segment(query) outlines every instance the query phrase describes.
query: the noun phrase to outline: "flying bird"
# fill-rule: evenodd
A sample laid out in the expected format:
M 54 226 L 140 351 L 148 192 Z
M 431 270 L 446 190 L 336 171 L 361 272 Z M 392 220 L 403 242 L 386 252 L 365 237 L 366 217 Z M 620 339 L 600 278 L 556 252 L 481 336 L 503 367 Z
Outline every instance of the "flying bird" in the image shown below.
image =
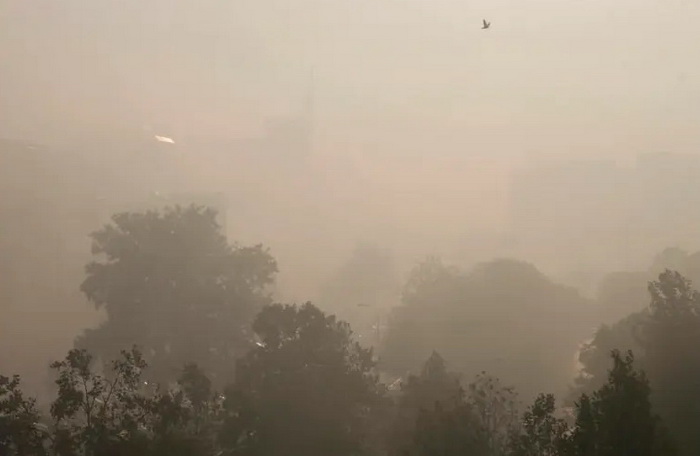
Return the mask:
M 483 24 L 482 29 L 488 29 L 490 27 L 491 23 L 486 21 L 487 20 L 483 19 Z

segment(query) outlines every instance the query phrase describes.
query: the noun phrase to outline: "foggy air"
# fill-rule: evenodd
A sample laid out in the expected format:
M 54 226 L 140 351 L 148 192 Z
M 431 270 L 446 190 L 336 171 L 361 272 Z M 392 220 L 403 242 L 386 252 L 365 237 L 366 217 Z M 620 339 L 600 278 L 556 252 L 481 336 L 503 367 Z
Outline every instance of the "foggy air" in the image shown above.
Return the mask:
M 695 456 L 700 454 L 700 363 L 694 349 L 700 346 L 700 122 L 699 5 L 691 2 L 443 0 L 0 0 L 0 456 Z

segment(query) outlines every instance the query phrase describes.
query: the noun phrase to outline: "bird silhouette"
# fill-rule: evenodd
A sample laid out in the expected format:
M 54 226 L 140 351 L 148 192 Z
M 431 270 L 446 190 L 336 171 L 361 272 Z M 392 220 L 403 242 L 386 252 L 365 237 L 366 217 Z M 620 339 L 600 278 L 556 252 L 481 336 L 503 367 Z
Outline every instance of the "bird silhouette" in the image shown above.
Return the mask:
M 488 29 L 490 27 L 491 23 L 486 21 L 487 20 L 483 19 L 483 24 L 482 29 Z

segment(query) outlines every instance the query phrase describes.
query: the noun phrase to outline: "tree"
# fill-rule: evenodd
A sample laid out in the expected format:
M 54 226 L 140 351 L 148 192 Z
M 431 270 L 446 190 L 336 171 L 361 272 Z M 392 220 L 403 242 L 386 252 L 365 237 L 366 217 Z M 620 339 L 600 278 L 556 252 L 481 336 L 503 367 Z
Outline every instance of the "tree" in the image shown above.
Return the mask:
M 640 330 L 640 342 L 644 355 L 644 366 L 654 387 L 652 398 L 655 407 L 673 433 L 683 454 L 691 455 L 700 454 L 700 436 L 697 431 L 700 421 L 700 361 L 697 354 L 697 348 L 700 344 L 700 294 L 694 290 L 690 281 L 677 272 L 667 270 L 659 275 L 659 280 L 649 283 L 651 300 L 649 317 Z
M 43 418 L 35 407 L 35 400 L 23 397 L 18 377 L 9 378 L 0 376 L 0 456 L 125 456 L 135 454 L 142 456 L 201 456 L 218 454 L 217 433 L 221 426 L 222 410 L 221 397 L 212 390 L 210 381 L 197 366 L 192 364 L 185 366 L 175 388 L 164 389 L 143 381 L 143 373 L 147 366 L 140 352 L 135 348 L 129 351 L 123 351 L 120 358 L 112 362 L 104 374 L 97 371 L 99 367 L 92 356 L 84 350 L 72 349 L 63 360 L 52 363 L 51 367 L 55 371 L 58 393 L 50 408 L 50 420 Z
M 448 359 L 455 360 L 455 369 L 471 378 L 483 369 L 501 377 L 515 379 L 518 391 L 525 397 L 534 397 L 543 388 L 556 392 L 570 380 L 572 372 L 572 356 L 581 340 L 588 335 L 595 313 L 591 303 L 579 295 L 576 290 L 554 283 L 530 264 L 512 260 L 498 260 L 478 265 L 468 274 L 462 273 L 434 259 L 420 264 L 411 275 L 405 287 L 401 305 L 396 308 L 389 322 L 388 334 L 381 355 L 381 367 L 400 375 L 416 368 L 435 348 Z
M 418 456 L 460 456 L 464 455 L 477 456 L 492 456 L 488 440 L 474 412 L 468 404 L 462 403 L 452 409 L 445 409 L 438 401 L 432 410 L 422 410 L 417 420 L 413 441 L 413 451 L 407 454 Z
M 614 351 L 612 355 L 614 365 L 610 372 L 608 383 L 601 388 L 594 396 L 594 406 L 596 425 L 597 452 L 603 456 L 651 456 L 653 447 L 655 420 L 651 414 L 651 405 L 649 399 L 650 389 L 647 381 L 642 373 L 634 371 L 631 351 L 623 358 L 619 352 Z
M 575 431 L 571 437 L 571 444 L 570 448 L 571 452 L 574 456 L 596 456 L 597 445 L 596 444 L 596 438 L 597 426 L 591 399 L 587 394 L 582 394 L 575 406 L 576 412 L 576 419 L 574 427 Z
M 93 357 L 85 351 L 75 349 L 70 351 L 64 360 L 53 363 L 52 367 L 57 373 L 58 396 L 51 406 L 51 414 L 53 421 L 53 436 L 51 448 L 54 453 L 59 456 L 86 455 L 125 455 L 135 451 L 144 451 L 149 405 L 148 400 L 141 393 L 142 387 L 141 372 L 147 365 L 136 348 L 129 352 L 122 352 L 122 358 L 112 362 L 110 378 L 95 373 Z
M 74 349 L 70 351 L 64 360 L 51 364 L 57 375 L 58 395 L 51 407 L 52 424 L 49 437 L 51 454 L 58 456 L 124 456 L 135 454 L 146 456 L 196 456 L 216 454 L 216 438 L 221 416 L 221 401 L 211 389 L 211 383 L 197 366 L 192 364 L 185 366 L 175 388 L 166 389 L 143 382 L 143 373 L 147 366 L 139 350 L 123 351 L 121 357 L 113 362 L 105 375 L 98 373 L 94 358 L 86 351 Z
M 402 446 L 394 445 L 395 454 L 419 456 L 437 455 L 446 456 L 467 454 L 471 455 L 498 456 L 507 454 L 508 440 L 515 431 L 518 421 L 516 406 L 515 393 L 512 388 L 502 386 L 497 378 L 482 372 L 468 388 L 468 394 L 464 394 L 454 374 L 448 374 L 445 370 L 443 360 L 434 354 L 427 364 L 422 376 L 413 380 L 413 389 L 408 389 L 404 399 L 414 399 L 410 404 L 415 406 L 418 398 L 423 405 L 417 410 L 415 424 L 412 428 L 413 438 L 405 438 L 406 445 Z M 442 391 L 436 389 L 442 384 Z
M 602 325 L 595 333 L 592 339 L 580 347 L 578 354 L 578 360 L 581 366 L 580 370 L 575 378 L 573 387 L 569 394 L 567 402 L 572 405 L 581 394 L 591 394 L 605 384 L 610 367 L 610 353 L 614 350 L 641 352 L 639 337 L 639 332 L 649 317 L 648 310 L 642 310 L 629 315 L 612 325 Z
M 436 257 L 429 257 L 416 265 L 410 273 L 401 293 L 401 305 L 391 311 L 388 321 L 388 330 L 382 345 L 381 360 L 382 369 L 395 374 L 404 375 L 415 370 L 428 357 L 435 346 L 434 339 L 429 326 L 424 324 L 436 318 L 425 319 L 426 307 L 429 303 L 442 304 L 447 301 L 452 302 L 453 297 L 458 295 L 458 288 L 461 281 L 461 272 L 455 268 L 449 267 Z
M 419 375 L 411 375 L 402 386 L 401 394 L 397 406 L 389 442 L 390 454 L 401 455 L 411 448 L 411 436 L 415 434 L 417 420 L 421 411 L 433 410 L 438 403 L 442 410 L 450 410 L 464 403 L 464 394 L 458 375 L 448 371 L 445 361 L 438 353 L 434 351 L 424 365 Z
M 475 416 L 481 431 L 480 435 L 484 436 L 488 449 L 488 453 L 493 456 L 498 456 L 506 453 L 509 441 L 518 424 L 517 394 L 513 387 L 503 386 L 499 379 L 482 371 L 469 386 L 466 401 Z
M 554 416 L 555 410 L 555 399 L 553 395 L 540 394 L 522 417 L 522 432 L 515 434 L 511 441 L 509 455 L 514 456 L 563 456 L 568 454 L 568 427 L 565 421 Z
M 227 390 L 225 403 L 226 417 L 221 434 L 221 443 L 227 453 L 233 455 L 307 456 L 332 454 L 340 456 L 354 454 L 361 450 L 372 408 L 380 398 L 381 390 L 375 373 L 371 350 L 362 348 L 353 338 L 348 324 L 326 315 L 310 303 L 299 306 L 277 304 L 264 308 L 254 321 L 253 328 L 259 339 L 258 345 L 241 359 L 237 367 L 234 384 Z
M 407 305 L 420 305 L 427 300 L 439 297 L 449 297 L 460 280 L 462 272 L 457 268 L 445 265 L 439 257 L 429 256 L 417 264 L 410 273 L 402 292 L 402 301 Z
M 247 350 L 251 343 L 247 328 L 256 312 L 269 301 L 267 289 L 272 283 L 277 270 L 276 262 L 262 246 L 244 247 L 229 244 L 216 221 L 216 211 L 191 205 L 187 208 L 166 208 L 164 212 L 122 213 L 114 216 L 111 224 L 92 234 L 92 252 L 97 258 L 87 266 L 87 277 L 80 288 L 96 308 L 106 311 L 106 321 L 98 328 L 86 331 L 76 342 L 77 348 L 86 348 L 103 360 L 113 359 L 122 347 L 136 344 L 141 347 L 151 367 L 148 374 L 157 381 L 166 381 L 176 376 L 181 365 L 196 360 L 221 386 L 231 376 L 235 358 Z
M 614 272 L 605 276 L 599 284 L 596 298 L 600 312 L 600 319 L 606 322 L 596 332 L 592 340 L 584 344 L 579 353 L 579 361 L 582 367 L 569 401 L 573 402 L 581 393 L 590 394 L 606 382 L 609 360 L 609 354 L 614 348 L 622 351 L 631 350 L 638 355 L 637 363 L 645 364 L 645 351 L 640 344 L 639 336 L 647 325 L 651 313 L 649 283 L 664 275 L 666 270 L 676 271 L 691 279 L 700 279 L 700 251 L 692 254 L 678 248 L 667 248 L 655 256 L 648 269 L 640 271 Z
M 627 316 L 640 311 L 648 306 L 649 302 L 648 284 L 659 277 L 666 270 L 676 271 L 695 282 L 700 279 L 700 252 L 690 253 L 675 247 L 665 249 L 653 257 L 649 267 L 645 270 L 612 272 L 603 277 L 598 286 L 596 299 L 601 310 L 601 319 L 607 324 L 623 319 Z M 607 361 L 609 352 L 604 350 L 601 358 Z
M 40 422 L 41 418 L 34 400 L 25 397 L 20 388 L 20 379 L 17 375 L 11 378 L 0 375 L 0 456 L 40 456 L 45 454 L 44 443 L 45 436 L 42 430 Z
M 591 393 L 605 382 L 604 367 L 612 349 L 632 349 L 640 353 L 638 362 L 644 369 L 654 387 L 651 394 L 652 403 L 671 431 L 682 454 L 692 455 L 700 453 L 700 437 L 695 430 L 700 424 L 700 386 L 700 363 L 697 359 L 696 347 L 700 346 L 700 295 L 694 290 L 690 281 L 678 272 L 667 270 L 658 275 L 658 279 L 647 284 L 650 301 L 647 309 L 632 314 L 614 325 L 601 328 L 592 341 L 581 352 L 579 358 L 583 366 L 581 378 L 577 382 L 578 392 Z M 657 259 L 656 263 L 685 260 L 689 269 L 694 263 L 694 255 L 684 257 L 670 251 Z
M 211 381 L 196 364 L 190 363 L 185 366 L 177 382 L 177 387 L 155 396 L 152 401 L 153 422 L 151 426 L 152 456 L 189 456 L 212 455 L 218 453 L 218 432 L 222 423 L 223 402 L 222 397 L 213 391 Z
M 553 395 L 541 395 L 523 416 L 522 429 L 511 442 L 510 456 L 675 456 L 675 449 L 660 419 L 652 412 L 651 399 L 651 388 L 644 372 L 634 368 L 634 358 L 630 350 L 624 357 L 615 349 L 611 354 L 613 366 L 608 372 L 607 382 L 591 395 L 582 394 L 575 405 L 576 418 L 574 426 L 570 428 L 564 420 L 555 417 L 555 403 Z
M 577 419 L 572 438 L 574 456 L 673 456 L 675 452 L 659 418 L 653 413 L 650 399 L 651 388 L 644 372 L 635 370 L 632 351 L 623 356 L 619 351 L 612 351 L 613 366 L 608 375 L 608 382 L 589 398 L 584 394 L 577 404 Z

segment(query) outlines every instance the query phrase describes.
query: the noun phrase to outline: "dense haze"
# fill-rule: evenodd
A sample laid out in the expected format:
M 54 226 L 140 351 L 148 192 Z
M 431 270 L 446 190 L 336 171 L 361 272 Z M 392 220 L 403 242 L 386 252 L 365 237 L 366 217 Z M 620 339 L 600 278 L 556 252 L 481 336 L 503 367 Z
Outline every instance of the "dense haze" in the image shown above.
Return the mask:
M 0 372 L 20 373 L 32 394 L 48 394 L 48 362 L 62 357 L 80 334 L 106 320 L 105 310 L 96 311 L 80 288 L 92 257 L 90 233 L 103 227 L 114 213 L 194 203 L 215 207 L 229 242 L 249 247 L 261 242 L 277 262 L 279 273 L 268 285 L 276 302 L 301 303 L 308 300 L 350 322 L 362 341 L 375 346 L 383 375 L 393 379 L 415 369 L 437 349 L 455 369 L 469 373 L 487 370 L 518 386 L 528 399 L 544 387 L 562 395 L 574 381 L 578 344 L 591 339 L 599 325 L 613 323 L 650 303 L 645 284 L 668 267 L 700 280 L 693 253 L 700 248 L 700 63 L 700 5 L 689 1 L 451 0 L 0 0 Z M 546 383 L 537 384 L 534 365 L 549 366 L 555 358 L 559 363 Z M 426 291 L 410 288 L 427 277 L 439 284 Z M 493 22 L 489 30 L 481 30 L 482 17 Z M 506 342 L 512 334 L 523 334 L 519 343 Z M 473 322 L 475 330 L 453 322 Z

